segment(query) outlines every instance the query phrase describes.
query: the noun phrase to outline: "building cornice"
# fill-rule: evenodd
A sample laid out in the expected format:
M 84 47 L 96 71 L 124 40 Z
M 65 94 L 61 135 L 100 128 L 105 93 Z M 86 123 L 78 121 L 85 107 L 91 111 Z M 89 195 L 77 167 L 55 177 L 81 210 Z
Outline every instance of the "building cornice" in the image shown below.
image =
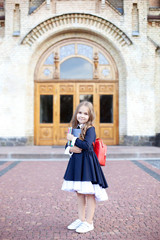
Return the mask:
M 0 20 L 5 20 L 5 16 L 0 16 Z
M 154 21 L 158 21 L 159 23 L 160 19 L 160 15 L 156 16 L 158 15 L 148 15 L 148 21 L 150 22 Z

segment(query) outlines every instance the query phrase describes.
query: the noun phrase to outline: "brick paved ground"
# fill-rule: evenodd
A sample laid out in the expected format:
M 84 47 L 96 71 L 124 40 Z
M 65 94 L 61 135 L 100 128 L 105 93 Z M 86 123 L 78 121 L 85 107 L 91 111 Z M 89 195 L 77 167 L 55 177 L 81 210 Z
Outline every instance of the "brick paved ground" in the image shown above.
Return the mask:
M 76 195 L 72 193 L 68 193 L 60 190 L 62 185 L 63 177 L 67 162 L 44 162 L 0 162 L 0 240 L 23 240 L 27 239 L 32 240 L 77 240 L 81 239 L 86 240 L 134 240 L 160 240 L 160 178 L 156 179 L 137 166 L 134 162 L 128 161 L 108 161 L 106 167 L 102 167 L 109 184 L 109 187 L 107 191 L 109 196 L 109 201 L 97 204 L 95 216 L 94 220 L 95 230 L 85 234 L 78 234 L 73 231 L 67 230 L 67 225 L 77 218 L 77 214 Z M 154 172 L 154 167 L 143 161 L 140 162 Z M 156 174 L 160 177 L 160 169 L 155 169 Z

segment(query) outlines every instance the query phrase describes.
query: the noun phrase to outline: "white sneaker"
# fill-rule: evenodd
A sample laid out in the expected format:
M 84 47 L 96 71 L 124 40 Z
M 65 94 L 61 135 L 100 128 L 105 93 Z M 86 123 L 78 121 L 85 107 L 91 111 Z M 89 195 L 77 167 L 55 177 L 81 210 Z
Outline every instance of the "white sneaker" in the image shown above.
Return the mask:
M 67 227 L 69 230 L 76 230 L 82 223 L 83 222 L 79 219 L 76 220 Z
M 87 222 L 82 222 L 82 223 L 76 230 L 77 233 L 85 233 L 90 231 L 94 229 L 93 223 L 91 224 L 90 224 Z

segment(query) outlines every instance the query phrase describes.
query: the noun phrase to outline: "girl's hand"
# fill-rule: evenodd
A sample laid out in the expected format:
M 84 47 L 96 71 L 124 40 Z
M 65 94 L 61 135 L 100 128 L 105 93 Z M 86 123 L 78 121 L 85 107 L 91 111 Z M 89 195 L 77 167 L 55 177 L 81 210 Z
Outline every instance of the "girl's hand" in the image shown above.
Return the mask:
M 68 141 L 72 141 L 74 137 L 75 136 L 69 133 L 67 135 L 67 139 Z
M 73 147 L 72 148 L 71 146 L 69 151 L 75 153 L 81 153 L 82 151 L 83 150 L 76 146 Z

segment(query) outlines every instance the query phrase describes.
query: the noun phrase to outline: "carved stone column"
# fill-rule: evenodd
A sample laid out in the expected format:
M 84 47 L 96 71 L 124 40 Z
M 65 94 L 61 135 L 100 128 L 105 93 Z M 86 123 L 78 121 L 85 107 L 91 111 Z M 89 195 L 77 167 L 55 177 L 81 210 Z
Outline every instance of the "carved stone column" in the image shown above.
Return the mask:
M 99 59 L 97 51 L 94 55 L 94 60 L 93 58 L 94 66 L 94 70 L 93 77 L 94 79 L 98 79 L 99 77 L 99 72 L 98 71 Z
M 59 71 L 59 57 L 57 52 L 56 51 L 54 58 L 55 71 L 54 72 L 54 79 L 59 79 L 59 74 L 60 76 Z

